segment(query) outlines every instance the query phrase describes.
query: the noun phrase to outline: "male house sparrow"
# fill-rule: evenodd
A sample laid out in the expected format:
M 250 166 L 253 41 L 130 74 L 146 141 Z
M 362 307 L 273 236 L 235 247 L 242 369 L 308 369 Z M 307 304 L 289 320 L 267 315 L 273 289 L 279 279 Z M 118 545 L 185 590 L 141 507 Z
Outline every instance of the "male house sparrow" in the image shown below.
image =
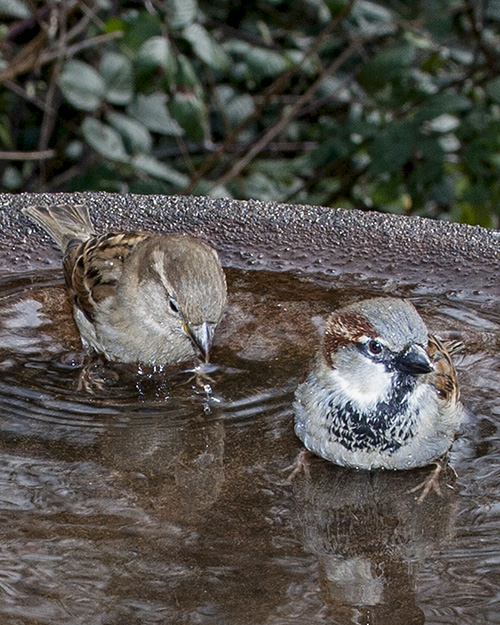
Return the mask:
M 428 334 L 426 326 L 413 305 L 407 301 L 394 298 L 373 298 L 347 306 L 330 315 L 320 349 L 316 355 L 309 375 L 296 391 L 295 412 L 295 432 L 308 450 L 338 465 L 362 469 L 409 469 L 433 463 L 449 450 L 463 418 L 463 409 L 459 401 L 459 392 L 455 370 L 448 350 L 456 349 L 458 343 L 445 343 Z
M 22 211 L 44 228 L 62 249 L 65 280 L 73 300 L 74 315 L 84 346 L 104 355 L 110 361 L 156 365 L 174 364 L 190 359 L 200 352 L 207 360 L 215 329 L 221 320 L 226 300 L 226 281 L 217 253 L 208 245 L 190 236 L 150 234 L 143 232 L 112 232 L 96 236 L 90 220 L 88 209 L 84 206 L 57 205 L 50 207 L 28 207 Z

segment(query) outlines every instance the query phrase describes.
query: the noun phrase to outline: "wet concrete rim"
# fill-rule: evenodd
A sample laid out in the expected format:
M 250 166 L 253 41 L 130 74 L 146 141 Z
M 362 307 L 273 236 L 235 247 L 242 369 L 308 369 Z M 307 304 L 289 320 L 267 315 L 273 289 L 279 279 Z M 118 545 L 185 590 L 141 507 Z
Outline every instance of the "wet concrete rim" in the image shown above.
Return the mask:
M 399 285 L 421 285 L 434 292 L 446 292 L 458 290 L 462 293 L 479 293 L 496 301 L 500 296 L 500 231 L 415 217 L 407 217 L 345 209 L 187 196 L 131 195 L 97 192 L 47 194 L 0 194 L 0 273 L 31 271 L 40 267 L 56 266 L 61 257 L 48 238 L 21 213 L 22 207 L 32 204 L 85 203 L 89 205 L 93 220 L 99 233 L 116 228 L 189 233 L 203 238 L 219 250 L 224 265 L 238 268 L 269 269 L 277 271 L 290 270 L 329 275 L 340 273 L 356 273 L 376 279 L 392 279 Z

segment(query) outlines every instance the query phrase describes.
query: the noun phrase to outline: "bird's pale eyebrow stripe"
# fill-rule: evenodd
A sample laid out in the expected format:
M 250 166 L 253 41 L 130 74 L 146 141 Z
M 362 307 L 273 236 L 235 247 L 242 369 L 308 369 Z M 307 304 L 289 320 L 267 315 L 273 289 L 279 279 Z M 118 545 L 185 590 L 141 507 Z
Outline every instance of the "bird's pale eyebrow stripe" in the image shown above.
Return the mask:
M 162 251 L 158 249 L 154 249 L 151 254 L 152 258 L 152 268 L 157 274 L 160 278 L 163 285 L 168 295 L 175 296 L 175 291 L 172 284 L 168 280 L 164 270 L 164 255 Z
M 163 255 L 161 251 L 157 249 L 153 249 L 152 253 L 153 267 L 157 274 L 161 276 L 163 273 Z

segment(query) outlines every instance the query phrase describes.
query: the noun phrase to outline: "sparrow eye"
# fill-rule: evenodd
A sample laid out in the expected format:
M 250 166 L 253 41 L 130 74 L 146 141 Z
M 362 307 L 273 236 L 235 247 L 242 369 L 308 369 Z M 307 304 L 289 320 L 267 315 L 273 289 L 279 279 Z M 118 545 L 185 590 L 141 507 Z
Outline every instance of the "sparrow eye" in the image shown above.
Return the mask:
M 169 306 L 173 313 L 178 314 L 179 312 L 179 308 L 176 302 L 173 298 L 170 297 L 169 300 Z
M 383 352 L 383 347 L 381 343 L 375 339 L 371 339 L 367 344 L 368 349 L 371 354 L 374 355 L 379 355 Z

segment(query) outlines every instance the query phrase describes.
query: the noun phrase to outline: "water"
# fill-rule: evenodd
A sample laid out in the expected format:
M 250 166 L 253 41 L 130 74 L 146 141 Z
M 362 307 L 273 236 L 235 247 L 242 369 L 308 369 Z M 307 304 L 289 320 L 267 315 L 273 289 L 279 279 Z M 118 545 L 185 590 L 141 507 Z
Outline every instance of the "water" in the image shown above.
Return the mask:
M 212 364 L 201 372 L 190 366 L 138 373 L 131 367 L 84 363 L 58 270 L 5 278 L 0 284 L 0 623 L 8 625 L 147 625 L 152 624 L 283 625 L 291 623 L 322 624 L 500 624 L 500 448 L 498 435 L 500 371 L 500 314 L 476 293 L 470 300 L 452 293 L 437 297 L 417 288 L 397 292 L 413 299 L 432 331 L 464 340 L 468 349 L 456 359 L 463 399 L 471 416 L 450 457 L 457 476 L 450 469 L 443 484 L 443 499 L 431 494 L 421 506 L 408 490 L 425 478 L 426 471 L 369 474 L 341 469 L 318 459 L 312 463 L 310 480 L 301 475 L 290 484 L 287 469 L 301 447 L 293 433 L 292 394 L 307 368 L 327 311 L 360 297 L 394 292 L 394 284 L 368 282 L 360 276 L 336 276 L 333 285 L 320 276 L 229 271 L 231 302 L 212 354 Z

